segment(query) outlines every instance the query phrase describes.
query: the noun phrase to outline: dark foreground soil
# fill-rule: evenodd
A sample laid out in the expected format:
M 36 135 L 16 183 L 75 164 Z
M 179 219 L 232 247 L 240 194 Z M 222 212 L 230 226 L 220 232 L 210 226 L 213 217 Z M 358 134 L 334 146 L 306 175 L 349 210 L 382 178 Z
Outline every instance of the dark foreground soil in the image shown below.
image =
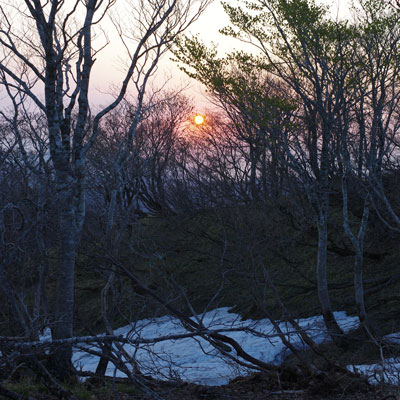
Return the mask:
M 197 384 L 163 382 L 145 379 L 146 385 L 151 392 L 145 394 L 138 390 L 133 391 L 121 389 L 117 391 L 109 390 L 100 394 L 98 390 L 101 383 L 85 383 L 86 389 L 93 394 L 83 396 L 92 400 L 98 399 L 105 400 L 113 399 L 126 400 L 215 400 L 400 400 L 400 392 L 398 388 L 384 388 L 367 385 L 363 379 L 357 382 L 337 382 L 336 386 L 331 382 L 326 382 L 324 378 L 319 382 L 290 382 L 283 377 L 282 382 L 261 374 L 255 374 L 249 377 L 237 378 L 227 385 L 216 387 L 196 385 Z M 38 400 L 56 400 L 53 395 L 36 393 L 32 396 Z M 82 398 L 77 394 L 77 399 Z
M 396 392 L 393 388 L 384 390 L 368 385 L 358 385 L 360 390 L 352 390 L 351 388 L 339 387 L 335 388 L 329 387 L 318 387 L 318 385 L 311 385 L 301 388 L 302 385 L 294 383 L 291 388 L 288 388 L 287 382 L 283 382 L 282 388 L 278 386 L 267 377 L 260 374 L 256 374 L 250 377 L 239 378 L 226 385 L 218 387 L 202 386 L 191 384 L 183 384 L 179 386 L 174 386 L 157 390 L 158 394 L 165 400 L 171 400 L 175 399 L 184 400 L 216 399 L 227 400 L 262 400 L 266 399 L 275 400 L 337 400 L 341 399 L 356 400 L 399 400 L 400 397 L 396 397 Z M 138 396 L 130 399 L 149 399 L 152 397 Z
M 400 400 L 400 388 L 375 386 L 368 384 L 365 377 L 348 374 L 342 370 L 314 373 L 308 376 L 303 372 L 291 367 L 286 367 L 266 374 L 258 373 L 245 377 L 236 378 L 226 385 L 222 386 L 205 386 L 182 382 L 160 381 L 142 375 L 137 376 L 138 384 L 134 385 L 126 380 L 119 378 L 115 379 L 93 376 L 83 383 L 77 383 L 64 386 L 67 392 L 62 393 L 55 391 L 43 382 L 41 387 L 37 386 L 27 387 L 26 382 L 24 388 L 22 379 L 16 386 L 7 388 L 24 396 L 0 397 L 0 400 L 11 398 L 24 400 L 28 397 L 37 400 L 55 400 L 59 398 L 65 398 L 84 400 L 199 400 Z

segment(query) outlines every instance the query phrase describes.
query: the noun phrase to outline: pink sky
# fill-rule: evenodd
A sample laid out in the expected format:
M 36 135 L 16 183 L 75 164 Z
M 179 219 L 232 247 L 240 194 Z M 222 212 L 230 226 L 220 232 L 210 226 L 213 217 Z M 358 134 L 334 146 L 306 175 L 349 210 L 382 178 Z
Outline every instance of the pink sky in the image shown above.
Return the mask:
M 113 92 L 112 87 L 119 87 L 123 76 L 124 67 L 121 58 L 125 52 L 119 38 L 116 34 L 114 26 L 110 23 L 105 25 L 106 30 L 110 40 L 110 44 L 97 55 L 97 59 L 94 65 L 91 85 L 92 89 L 91 94 L 92 100 L 92 104 L 105 105 L 109 103 L 112 99 L 111 93 Z M 234 49 L 247 49 L 244 44 L 234 39 L 225 37 L 219 33 L 219 30 L 229 24 L 229 20 L 224 12 L 219 0 L 215 0 L 190 28 L 187 33 L 190 34 L 198 34 L 203 41 L 208 44 L 212 42 L 218 45 L 221 55 Z M 204 90 L 201 85 L 188 78 L 184 73 L 180 71 L 175 63 L 170 60 L 171 55 L 166 54 L 159 64 L 158 72 L 152 84 L 156 88 L 162 87 L 168 79 L 167 87 L 172 88 L 177 88 L 189 85 L 185 93 L 194 99 L 199 108 L 199 112 L 204 111 L 208 104 L 204 94 Z M 336 3 L 329 2 L 333 9 L 332 13 L 336 16 L 336 11 L 339 7 L 339 15 L 342 16 L 346 15 L 347 4 L 348 0 L 334 0 Z M 3 106 L 6 103 L 1 98 L 1 92 L 0 97 L 0 102 Z M 105 42 L 100 40 L 98 47 L 102 46 Z M 232 4 L 236 4 L 235 0 L 231 0 Z M 42 91 L 38 87 L 38 92 Z
M 111 93 L 113 84 L 118 85 L 123 77 L 122 68 L 120 56 L 125 52 L 118 39 L 113 33 L 113 28 L 110 24 L 108 33 L 112 41 L 102 52 L 98 57 L 94 67 L 94 78 L 92 81 L 92 97 L 96 103 L 100 103 L 104 104 L 112 98 L 105 93 Z M 243 45 L 234 39 L 227 38 L 220 34 L 219 30 L 229 24 L 229 19 L 225 14 L 219 1 L 214 1 L 194 24 L 190 28 L 186 34 L 199 34 L 202 40 L 206 43 L 217 43 L 222 55 L 222 53 L 231 51 L 235 48 L 243 48 Z M 157 75 L 153 81 L 153 86 L 158 87 L 163 86 L 167 80 L 167 87 L 173 88 L 177 88 L 189 85 L 191 86 L 186 90 L 186 94 L 196 99 L 196 103 L 202 106 L 206 103 L 202 87 L 197 83 L 189 78 L 178 68 L 176 64 L 170 60 L 172 54 L 165 54 L 159 64 Z
M 221 54 L 237 49 L 246 49 L 245 45 L 237 40 L 223 36 L 218 31 L 229 24 L 229 20 L 224 12 L 219 0 L 215 0 L 192 26 L 187 33 L 190 34 L 199 34 L 201 39 L 206 43 L 214 42 L 218 47 Z M 110 26 L 110 31 L 112 42 L 106 49 L 104 49 L 95 66 L 95 74 L 92 83 L 93 90 L 92 95 L 96 103 L 104 103 L 112 97 L 104 93 L 110 92 L 110 88 L 113 83 L 117 84 L 121 81 L 122 73 L 121 61 L 119 61 L 118 54 L 123 54 L 123 48 L 120 46 L 118 37 L 113 38 Z M 207 101 L 204 96 L 204 88 L 199 84 L 188 78 L 184 73 L 180 71 L 175 63 L 170 60 L 171 56 L 168 54 L 160 61 L 157 75 L 153 81 L 154 87 L 159 87 L 165 84 L 168 79 L 167 87 L 174 88 L 190 85 L 189 89 L 185 90 L 187 95 L 194 98 L 200 109 L 207 106 Z M 329 4 L 332 9 L 332 16 L 342 18 L 348 16 L 348 6 L 349 0 L 334 0 L 334 2 L 327 0 L 320 0 L 321 3 Z

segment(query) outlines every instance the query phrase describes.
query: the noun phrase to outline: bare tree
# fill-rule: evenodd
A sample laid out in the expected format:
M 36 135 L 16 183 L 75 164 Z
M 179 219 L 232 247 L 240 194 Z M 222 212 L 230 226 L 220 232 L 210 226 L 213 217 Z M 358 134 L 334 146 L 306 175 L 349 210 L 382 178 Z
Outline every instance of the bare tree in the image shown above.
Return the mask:
M 351 122 L 342 131 L 342 142 L 341 151 L 343 167 L 342 184 L 344 229 L 352 244 L 355 252 L 354 272 L 355 301 L 361 323 L 370 335 L 373 330 L 368 318 L 364 302 L 363 273 L 363 246 L 367 228 L 370 210 L 373 204 L 373 198 L 385 199 L 382 180 L 386 164 L 390 164 L 393 158 L 394 142 L 399 130 L 398 111 L 400 92 L 398 75 L 400 66 L 398 58 L 400 39 L 398 19 L 398 15 L 382 2 L 378 1 L 369 2 L 361 1 L 357 19 L 359 32 L 356 49 L 355 59 L 361 67 L 354 72 L 353 86 L 355 102 L 351 108 L 353 117 Z M 359 185 L 364 192 L 363 209 L 357 235 L 353 233 L 348 212 L 348 181 L 354 180 L 359 177 Z
M 294 94 L 293 100 L 296 106 L 293 119 L 290 123 L 292 129 L 282 129 L 282 121 L 277 120 L 278 126 L 269 130 L 275 146 L 281 149 L 285 156 L 283 160 L 296 180 L 302 184 L 305 193 L 314 211 L 314 217 L 318 230 L 318 243 L 316 272 L 318 285 L 318 293 L 325 321 L 335 339 L 343 333 L 334 318 L 328 292 L 327 273 L 327 259 L 328 225 L 330 209 L 329 203 L 332 186 L 337 169 L 336 165 L 338 137 L 338 121 L 345 105 L 337 94 L 346 89 L 345 83 L 351 70 L 352 38 L 352 30 L 344 23 L 331 21 L 325 8 L 308 1 L 297 1 L 296 8 L 284 1 L 265 2 L 256 1 L 248 5 L 249 11 L 228 5 L 224 6 L 236 30 L 227 28 L 225 32 L 256 46 L 261 53 L 261 57 L 239 54 L 245 63 L 258 67 L 260 71 L 267 71 L 278 79 L 287 91 Z M 182 48 L 183 54 L 179 59 L 195 68 L 196 72 L 209 64 L 221 65 L 222 61 L 216 58 L 216 54 L 199 45 L 198 41 L 188 39 Z M 258 94 L 261 98 L 258 103 L 261 109 L 265 108 L 263 92 Z M 221 86 L 230 79 L 225 75 L 220 78 Z M 260 121 L 261 111 L 256 116 Z M 280 97 L 275 100 L 279 105 Z M 253 15 L 254 10 L 260 11 Z
M 65 2 L 61 0 L 49 2 L 38 0 L 25 0 L 22 5 L 9 1 L 1 6 L 0 40 L 1 50 L 0 70 L 2 87 L 18 107 L 28 103 L 46 116 L 50 155 L 56 180 L 57 198 L 59 247 L 57 272 L 57 295 L 54 316 L 54 339 L 71 337 L 73 328 L 75 257 L 85 215 L 86 160 L 87 154 L 97 139 L 101 119 L 124 100 L 130 83 L 135 88 L 137 97 L 137 109 L 132 118 L 131 128 L 124 139 L 125 146 L 129 147 L 141 115 L 146 86 L 161 56 L 168 48 L 173 38 L 195 20 L 206 5 L 208 1 L 188 2 L 162 0 L 154 2 L 141 1 L 138 5 L 127 0 L 124 12 L 130 17 L 128 28 L 117 14 L 112 14 L 112 20 L 127 51 L 128 59 L 125 75 L 113 101 L 91 118 L 90 85 L 92 70 L 98 52 L 97 48 L 107 44 L 107 36 L 103 36 L 103 44 L 96 45 L 101 33 L 101 25 L 117 6 L 115 0 L 97 0 Z M 71 369 L 71 346 L 65 346 L 54 353 L 53 366 L 59 377 L 65 377 Z

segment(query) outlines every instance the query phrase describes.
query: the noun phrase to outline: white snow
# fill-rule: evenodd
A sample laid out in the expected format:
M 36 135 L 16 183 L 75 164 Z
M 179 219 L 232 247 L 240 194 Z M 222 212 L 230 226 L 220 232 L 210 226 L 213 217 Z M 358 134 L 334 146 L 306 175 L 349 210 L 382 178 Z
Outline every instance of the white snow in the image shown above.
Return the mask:
M 384 336 L 385 341 L 386 341 L 391 344 L 395 345 L 399 345 L 400 343 L 400 333 L 393 333 Z
M 394 357 L 385 359 L 380 363 L 368 364 L 356 365 L 352 365 L 348 367 L 350 371 L 357 372 L 367 376 L 370 383 L 373 384 L 379 384 L 384 382 L 389 384 L 398 385 L 400 381 L 400 358 Z M 400 345 L 400 333 L 393 333 L 384 336 L 382 344 L 391 345 Z
M 168 340 L 149 345 L 124 345 L 125 350 L 133 357 L 138 364 L 142 373 L 163 379 L 179 379 L 190 382 L 211 385 L 222 385 L 227 383 L 235 377 L 248 374 L 250 370 L 235 363 L 227 357 L 222 356 L 215 348 L 202 338 L 186 338 L 177 340 Z M 287 357 L 288 351 L 279 338 L 268 319 L 264 319 L 259 321 L 247 320 L 242 321 L 239 315 L 229 312 L 229 307 L 214 310 L 198 316 L 206 327 L 211 330 L 234 328 L 250 328 L 257 333 L 244 331 L 224 332 L 222 334 L 229 336 L 237 341 L 247 353 L 260 360 L 278 365 Z M 187 332 L 178 319 L 168 316 L 158 318 L 142 320 L 130 325 L 117 329 L 114 333 L 134 340 L 139 337 L 147 339 L 170 335 L 182 334 Z M 320 343 L 329 339 L 321 316 L 297 320 L 299 324 L 315 342 Z M 73 360 L 76 366 L 84 371 L 95 371 L 99 358 L 82 350 L 74 350 Z M 359 326 L 357 317 L 347 316 L 345 312 L 335 312 L 335 316 L 340 326 L 346 332 Z M 301 339 L 290 324 L 282 322 L 279 327 L 286 333 L 290 342 L 298 348 L 304 345 Z M 125 376 L 110 363 L 106 375 L 115 376 Z M 237 356 L 233 348 L 230 354 Z
M 379 384 L 384 382 L 389 384 L 398 385 L 400 381 L 400 359 L 396 358 L 383 359 L 383 363 L 377 364 L 368 364 L 349 366 L 348 369 L 353 372 L 357 372 L 364 375 L 368 376 L 368 381 L 372 384 Z
M 42 342 L 53 339 L 52 338 L 52 336 L 51 329 L 49 327 L 45 327 L 43 330 L 43 332 L 39 336 L 39 340 Z

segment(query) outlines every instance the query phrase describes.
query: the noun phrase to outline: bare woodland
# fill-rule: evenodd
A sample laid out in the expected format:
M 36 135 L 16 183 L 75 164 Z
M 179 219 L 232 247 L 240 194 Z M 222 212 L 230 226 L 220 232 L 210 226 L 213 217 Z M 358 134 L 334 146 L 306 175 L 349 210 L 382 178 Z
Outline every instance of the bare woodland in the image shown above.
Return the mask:
M 223 5 L 233 25 L 223 32 L 251 45 L 257 53 L 233 52 L 223 57 L 211 46 L 183 33 L 205 10 L 208 0 L 117 1 L 113 0 L 30 0 L 10 1 L 0 3 L 0 92 L 5 105 L 0 108 L 0 288 L 2 307 L 0 314 L 0 396 L 21 398 L 2 384 L 28 369 L 58 398 L 75 398 L 64 383 L 80 373 L 71 362 L 72 351 L 90 343 L 97 346 L 90 351 L 100 357 L 96 373 L 85 374 L 92 379 L 103 379 L 110 362 L 147 396 L 159 398 L 148 385 L 135 360 L 122 347 L 128 342 L 140 346 L 172 337 L 148 339 L 116 336 L 113 330 L 144 315 L 175 315 L 188 332 L 172 338 L 201 337 L 233 362 L 267 374 L 275 374 L 281 369 L 249 354 L 228 334 L 235 327 L 212 331 L 192 315 L 209 310 L 241 294 L 226 295 L 224 291 L 229 282 L 253 288 L 254 298 L 244 299 L 272 321 L 277 335 L 296 358 L 296 369 L 307 376 L 345 376 L 347 381 L 361 382 L 363 378 L 348 371 L 339 360 L 323 351 L 300 326 L 288 293 L 316 293 L 315 314 L 321 314 L 333 343 L 338 349 L 348 349 L 353 344 L 334 319 L 339 300 L 332 301 L 332 289 L 347 288 L 352 292 L 351 306 L 359 320 L 362 341 L 373 343 L 383 354 L 384 336 L 365 303 L 367 297 L 399 282 L 398 274 L 376 271 L 376 276 L 365 278 L 365 265 L 385 257 L 378 244 L 373 248 L 374 232 L 398 242 L 400 230 L 399 154 L 400 46 L 399 10 L 396 5 L 378 0 L 359 0 L 349 21 L 333 19 L 326 8 L 308 0 L 253 1 L 242 7 Z M 103 107 L 94 106 L 91 97 L 92 68 L 103 48 L 112 45 L 102 24 L 110 21 L 126 51 L 123 78 L 113 90 L 113 100 Z M 202 126 L 193 125 L 194 106 L 182 91 L 150 87 L 160 59 L 170 51 L 183 71 L 207 87 L 211 107 Z M 203 278 L 216 283 L 206 297 L 181 283 L 169 255 L 187 246 L 198 259 L 207 259 L 216 275 Z M 76 296 L 86 270 L 102 284 L 90 294 L 97 299 L 97 325 L 91 327 L 80 320 L 80 308 L 86 305 Z M 307 260 L 312 269 L 303 270 L 289 252 L 294 245 L 285 226 L 296 233 L 299 242 L 310 236 L 313 257 Z M 341 253 L 351 257 L 351 267 L 340 284 L 329 280 L 331 258 Z M 291 267 L 305 282 L 298 285 L 271 269 L 265 251 Z M 312 354 L 311 358 L 291 344 L 278 325 L 281 319 L 291 324 Z M 199 240 L 174 243 L 174 234 L 188 221 Z M 52 340 L 39 341 L 44 329 L 51 328 Z M 213 252 L 199 244 L 212 243 Z

